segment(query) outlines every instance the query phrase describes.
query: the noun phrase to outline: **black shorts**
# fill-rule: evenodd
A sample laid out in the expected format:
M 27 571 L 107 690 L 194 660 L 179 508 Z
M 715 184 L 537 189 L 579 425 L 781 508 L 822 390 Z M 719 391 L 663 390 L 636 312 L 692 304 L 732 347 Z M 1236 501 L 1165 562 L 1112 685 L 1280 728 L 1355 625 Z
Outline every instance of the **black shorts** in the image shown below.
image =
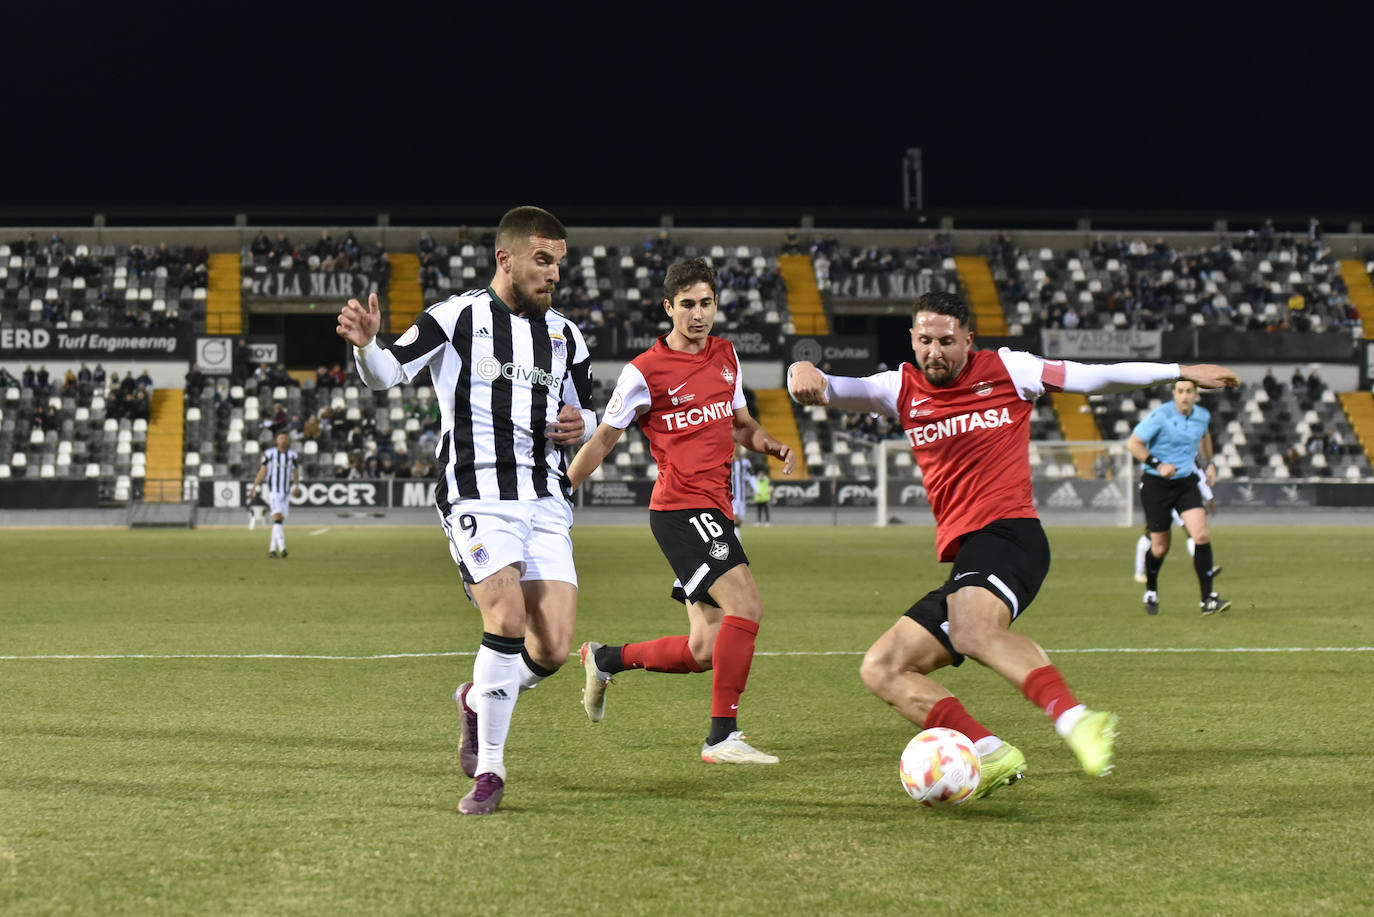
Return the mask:
M 933 634 L 951 654 L 955 667 L 962 663 L 964 656 L 955 650 L 948 635 L 948 595 L 966 586 L 979 586 L 992 592 L 1008 606 L 1013 622 L 1031 604 L 1049 571 L 1050 549 L 1040 521 L 1033 518 L 1001 519 L 963 537 L 947 581 L 918 601 L 904 614 Z
M 1168 532 L 1172 527 L 1172 511 L 1177 510 L 1181 516 L 1186 510 L 1204 507 L 1197 474 L 1193 473 L 1182 478 L 1170 479 L 1154 474 L 1142 474 L 1140 491 L 1147 531 L 1155 533 Z
M 677 579 L 671 594 L 678 601 L 717 605 L 709 596 L 709 589 L 721 575 L 739 564 L 748 564 L 748 560 L 736 535 L 734 522 L 720 509 L 650 511 L 650 528 Z

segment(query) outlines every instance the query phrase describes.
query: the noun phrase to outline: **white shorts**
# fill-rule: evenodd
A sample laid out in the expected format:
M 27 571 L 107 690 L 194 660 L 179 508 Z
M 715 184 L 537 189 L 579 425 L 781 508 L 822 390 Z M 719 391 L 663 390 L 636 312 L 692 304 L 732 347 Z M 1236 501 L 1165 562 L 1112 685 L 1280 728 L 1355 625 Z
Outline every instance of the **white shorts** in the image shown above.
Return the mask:
M 290 503 L 290 493 L 276 493 L 270 492 L 266 495 L 271 514 L 276 515 L 280 514 L 284 522 L 289 515 Z
M 455 504 L 450 515 L 442 520 L 453 559 L 463 572 L 465 583 L 475 583 L 512 564 L 519 565 L 522 581 L 560 581 L 577 585 L 570 530 L 573 520 L 571 504 L 560 496 L 550 496 L 531 501 L 463 501 Z

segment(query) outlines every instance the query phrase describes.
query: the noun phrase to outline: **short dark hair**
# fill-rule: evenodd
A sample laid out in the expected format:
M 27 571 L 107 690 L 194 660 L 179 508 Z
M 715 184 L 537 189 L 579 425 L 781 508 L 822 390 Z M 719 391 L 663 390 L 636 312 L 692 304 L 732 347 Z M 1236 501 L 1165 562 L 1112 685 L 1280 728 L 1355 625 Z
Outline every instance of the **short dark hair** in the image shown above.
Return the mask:
M 510 245 L 520 240 L 535 236 L 558 240 L 566 240 L 567 232 L 562 223 L 552 214 L 536 206 L 520 206 L 512 209 L 503 216 L 498 226 L 496 244 L 498 248 L 509 250 Z
M 969 306 L 956 293 L 931 291 L 921 295 L 916 301 L 913 312 L 913 319 L 916 314 L 924 311 L 956 318 L 962 328 L 971 328 L 971 320 Z
M 710 286 L 713 298 L 717 296 L 717 275 L 710 263 L 701 257 L 674 263 L 667 269 L 664 282 L 664 299 L 671 304 L 680 291 L 703 281 Z

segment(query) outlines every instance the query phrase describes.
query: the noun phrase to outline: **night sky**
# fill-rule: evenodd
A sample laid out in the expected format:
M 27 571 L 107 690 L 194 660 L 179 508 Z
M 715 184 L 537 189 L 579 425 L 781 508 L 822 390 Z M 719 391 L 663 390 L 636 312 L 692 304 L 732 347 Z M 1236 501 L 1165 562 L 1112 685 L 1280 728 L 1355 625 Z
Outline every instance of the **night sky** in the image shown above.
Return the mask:
M 343 6 L 247 7 L 212 19 L 182 6 L 53 4 L 5 14 L 8 115 L 3 118 L 6 208 L 161 205 L 435 207 L 540 203 L 550 207 L 790 209 L 897 208 L 901 201 L 901 158 L 908 146 L 924 149 L 926 207 L 934 212 L 982 208 L 1102 211 L 1267 212 L 1374 218 L 1371 144 L 1374 94 L 1358 69 L 1368 52 L 1348 43 L 1370 34 L 1350 11 L 1209 21 L 1193 8 L 1102 7 L 1056 19 L 981 9 L 968 20 L 939 19 L 913 5 L 909 19 L 827 7 L 809 17 L 794 7 L 772 15 L 698 6 L 597 14 L 573 5 L 499 12 L 485 7 L 390 4 L 364 13 Z

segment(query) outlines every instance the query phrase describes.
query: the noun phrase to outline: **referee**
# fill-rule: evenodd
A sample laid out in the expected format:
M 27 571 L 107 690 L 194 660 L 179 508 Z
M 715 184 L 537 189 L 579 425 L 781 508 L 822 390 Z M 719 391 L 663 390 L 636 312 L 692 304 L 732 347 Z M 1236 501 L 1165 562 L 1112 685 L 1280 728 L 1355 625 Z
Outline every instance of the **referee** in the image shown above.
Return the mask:
M 1209 430 L 1211 412 L 1197 404 L 1198 390 L 1194 382 L 1181 380 L 1173 384 L 1172 401 L 1154 410 L 1134 428 L 1127 443 L 1130 452 L 1145 465 L 1140 486 L 1141 499 L 1151 544 L 1145 559 L 1146 590 L 1143 597 L 1146 614 L 1158 614 L 1158 574 L 1170 546 L 1172 513 L 1176 510 L 1195 545 L 1193 561 L 1200 588 L 1200 608 L 1204 616 L 1224 611 L 1232 604 L 1212 590 L 1214 564 L 1206 513 L 1198 483 L 1202 479 L 1210 489 L 1216 482 L 1216 469 L 1212 461 L 1213 445 Z M 1200 456 L 1205 468 L 1200 476 L 1196 460 Z

